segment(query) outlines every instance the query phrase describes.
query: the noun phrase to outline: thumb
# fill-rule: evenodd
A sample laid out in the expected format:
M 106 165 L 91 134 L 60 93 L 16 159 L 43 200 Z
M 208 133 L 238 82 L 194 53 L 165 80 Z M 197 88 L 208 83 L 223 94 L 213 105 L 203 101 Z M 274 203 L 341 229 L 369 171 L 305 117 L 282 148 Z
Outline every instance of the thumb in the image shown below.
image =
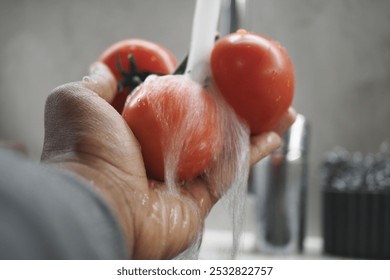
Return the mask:
M 261 134 L 257 135 L 251 137 L 250 142 L 251 140 L 250 155 L 250 164 L 251 166 L 263 158 L 268 155 L 274 150 L 280 146 L 282 142 L 281 137 L 275 132 L 266 132 Z

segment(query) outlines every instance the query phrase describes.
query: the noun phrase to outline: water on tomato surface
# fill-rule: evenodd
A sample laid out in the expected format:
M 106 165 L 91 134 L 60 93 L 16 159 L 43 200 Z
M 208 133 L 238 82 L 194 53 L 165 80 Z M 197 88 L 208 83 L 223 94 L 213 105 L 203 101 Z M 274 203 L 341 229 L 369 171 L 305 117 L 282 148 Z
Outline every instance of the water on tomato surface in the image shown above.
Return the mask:
M 217 104 L 217 112 L 219 120 L 219 124 L 215 128 L 221 136 L 222 141 L 221 146 L 217 150 L 214 156 L 211 169 L 203 174 L 202 178 L 208 182 L 210 186 L 215 186 L 215 191 L 218 197 L 225 196 L 227 203 L 227 208 L 231 213 L 232 221 L 233 225 L 231 257 L 234 258 L 238 252 L 240 234 L 243 226 L 246 191 L 249 171 L 249 131 L 247 127 L 240 122 L 233 111 L 224 101 L 220 96 L 213 85 L 208 85 L 208 90 Z M 183 186 L 183 182 L 178 182 L 175 176 L 181 151 L 186 148 L 185 145 L 187 139 L 195 129 L 193 124 L 202 126 L 201 117 L 202 112 L 195 111 L 190 114 L 186 115 L 179 126 L 175 127 L 175 131 L 166 131 L 163 133 L 169 133 L 170 140 L 164 156 L 165 170 L 165 182 L 172 193 L 178 193 Z M 193 244 L 185 251 L 176 258 L 180 259 L 197 259 L 198 257 L 203 232 L 199 232 Z M 200 218 L 201 214 L 197 206 L 193 205 L 193 214 Z M 214 145 L 214 143 L 204 143 L 201 145 Z M 183 84 L 187 78 L 183 76 Z M 196 89 L 193 90 L 201 90 L 201 87 Z M 162 119 L 161 122 L 169 121 Z

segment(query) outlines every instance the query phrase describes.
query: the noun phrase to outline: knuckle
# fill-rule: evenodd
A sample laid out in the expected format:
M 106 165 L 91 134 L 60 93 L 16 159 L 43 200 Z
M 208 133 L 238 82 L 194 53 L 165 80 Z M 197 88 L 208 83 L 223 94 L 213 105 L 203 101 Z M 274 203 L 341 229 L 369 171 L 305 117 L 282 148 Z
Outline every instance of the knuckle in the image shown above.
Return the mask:
M 81 82 L 74 82 L 59 86 L 52 90 L 52 91 L 47 98 L 45 108 L 45 110 L 51 110 L 58 109 L 67 108 L 67 110 L 71 110 L 72 108 L 76 109 L 84 106 L 92 101 L 96 96 L 92 91 L 84 87 Z
M 46 106 L 53 105 L 57 105 L 64 102 L 68 102 L 73 100 L 77 98 L 78 93 L 81 92 L 81 86 L 77 83 L 70 83 L 68 84 L 62 85 L 55 88 L 52 91 L 49 95 L 46 101 Z
M 70 83 L 59 86 L 54 89 L 53 88 L 52 94 L 55 95 L 61 95 L 70 93 L 75 92 L 79 90 L 81 86 L 80 85 L 78 82 L 72 82 L 74 83 Z

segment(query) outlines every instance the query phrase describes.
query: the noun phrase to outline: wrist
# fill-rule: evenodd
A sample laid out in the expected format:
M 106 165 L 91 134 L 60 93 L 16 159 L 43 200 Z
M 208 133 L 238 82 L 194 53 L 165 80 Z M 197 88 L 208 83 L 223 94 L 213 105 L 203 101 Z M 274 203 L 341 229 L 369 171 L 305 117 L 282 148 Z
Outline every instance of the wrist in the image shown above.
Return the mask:
M 130 200 L 126 191 L 126 188 L 122 182 L 119 175 L 114 170 L 108 171 L 113 168 L 106 167 L 97 169 L 93 167 L 95 165 L 87 165 L 79 162 L 67 161 L 62 162 L 52 162 L 50 164 L 62 169 L 72 172 L 88 183 L 102 198 L 113 212 L 119 224 L 127 244 L 127 248 L 130 258 L 133 254 L 134 244 L 134 218 Z M 104 172 L 99 171 L 104 169 Z

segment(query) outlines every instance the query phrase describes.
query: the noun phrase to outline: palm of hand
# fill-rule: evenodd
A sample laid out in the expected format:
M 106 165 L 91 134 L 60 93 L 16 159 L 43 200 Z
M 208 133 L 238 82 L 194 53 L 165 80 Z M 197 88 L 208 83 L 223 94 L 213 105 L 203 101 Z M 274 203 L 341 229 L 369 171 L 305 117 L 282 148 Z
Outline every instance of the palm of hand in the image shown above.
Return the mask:
M 188 183 L 174 192 L 162 183 L 147 179 L 139 144 L 121 116 L 103 99 L 79 83 L 72 83 L 56 89 L 54 93 L 47 99 L 45 121 L 45 139 L 42 160 L 57 164 L 79 174 L 91 182 L 102 192 L 122 220 L 121 224 L 126 227 L 127 239 L 134 258 L 170 258 L 181 252 L 194 240 L 202 226 L 203 220 L 215 200 L 209 191 L 208 184 L 200 179 Z

